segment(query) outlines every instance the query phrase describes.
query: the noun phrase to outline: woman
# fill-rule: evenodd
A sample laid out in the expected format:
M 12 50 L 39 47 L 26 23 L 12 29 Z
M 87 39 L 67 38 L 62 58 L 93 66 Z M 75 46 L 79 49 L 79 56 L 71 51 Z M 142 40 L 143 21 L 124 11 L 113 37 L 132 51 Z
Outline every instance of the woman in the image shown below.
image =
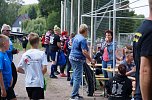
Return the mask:
M 106 68 L 109 66 L 107 65 L 111 65 L 108 67 L 111 67 L 112 69 L 113 65 L 113 32 L 111 30 L 107 30 L 106 32 L 105 30 L 105 40 L 102 44 L 101 46 L 101 50 L 103 53 L 102 68 Z M 104 70 L 102 70 L 103 73 L 105 78 L 111 78 L 112 77 L 112 73 L 110 72 L 106 73 L 108 72 Z M 116 43 L 115 46 L 116 48 Z
M 79 33 L 81 34 L 77 34 L 74 39 L 72 43 L 72 46 L 71 51 L 69 57 L 69 59 L 73 69 L 73 76 L 72 74 L 73 82 L 73 88 L 71 96 L 70 100 L 71 98 L 71 100 L 76 99 L 82 98 L 83 97 L 79 96 L 79 93 L 78 93 L 80 85 L 82 80 L 83 68 L 83 64 L 85 63 L 86 59 L 87 58 L 90 62 L 94 64 L 93 60 L 91 59 L 89 54 L 88 52 L 88 48 L 86 39 L 88 30 L 88 26 L 86 24 L 82 24 L 81 26 L 80 24 Z
M 51 67 L 51 71 L 50 78 L 57 78 L 57 75 L 56 77 L 54 73 L 57 71 L 57 60 L 58 52 L 61 48 L 61 43 L 60 36 L 59 36 L 61 32 L 60 28 L 56 25 L 54 27 L 54 33 L 51 37 L 50 35 L 50 52 L 52 63 Z

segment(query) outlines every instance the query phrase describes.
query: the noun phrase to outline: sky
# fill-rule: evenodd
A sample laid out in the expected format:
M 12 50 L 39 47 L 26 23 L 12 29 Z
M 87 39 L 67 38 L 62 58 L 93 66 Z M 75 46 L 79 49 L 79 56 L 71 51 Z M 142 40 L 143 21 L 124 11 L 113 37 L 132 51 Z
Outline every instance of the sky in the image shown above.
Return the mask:
M 131 3 L 135 1 L 137 1 L 137 2 L 130 5 L 131 8 L 138 7 L 139 6 L 148 5 L 148 0 L 138 0 L 140 1 L 134 0 L 129 0 L 130 2 Z M 136 9 L 135 8 L 135 13 L 138 14 L 144 14 L 146 18 L 147 16 L 148 18 L 149 11 L 148 7 L 144 7 Z M 22 0 L 26 3 L 24 4 L 29 4 L 38 3 L 38 1 L 36 0 Z

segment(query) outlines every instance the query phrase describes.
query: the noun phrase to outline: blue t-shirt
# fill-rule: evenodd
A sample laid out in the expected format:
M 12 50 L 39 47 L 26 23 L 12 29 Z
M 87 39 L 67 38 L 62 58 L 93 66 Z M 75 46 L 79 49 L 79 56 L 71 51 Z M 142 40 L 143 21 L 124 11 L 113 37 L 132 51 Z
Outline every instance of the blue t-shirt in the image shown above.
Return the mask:
M 126 68 L 127 72 L 131 71 L 134 66 L 135 68 L 135 64 L 133 62 L 129 64 L 125 61 L 127 60 L 124 60 L 120 63 L 126 66 Z M 130 75 L 133 77 L 135 77 L 135 72 Z
M 3 78 L 4 83 L 6 91 L 8 88 L 9 87 L 10 87 L 12 79 L 12 74 L 11 63 L 9 57 L 8 57 L 7 53 L 0 52 L 0 71 L 2 72 Z
M 73 43 L 72 41 L 72 46 L 69 58 L 72 59 L 73 58 L 79 60 L 86 60 L 86 57 L 83 55 L 82 50 L 87 50 L 88 51 L 87 41 L 83 35 L 79 34 L 77 34 L 74 38 Z

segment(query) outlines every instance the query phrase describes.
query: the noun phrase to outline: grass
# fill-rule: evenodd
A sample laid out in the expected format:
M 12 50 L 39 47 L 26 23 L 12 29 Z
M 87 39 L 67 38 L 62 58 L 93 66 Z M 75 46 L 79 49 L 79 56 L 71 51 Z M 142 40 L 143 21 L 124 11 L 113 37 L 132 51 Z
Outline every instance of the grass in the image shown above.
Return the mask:
M 13 43 L 14 48 L 18 49 L 19 51 L 23 51 L 22 45 L 19 41 L 19 43 Z M 30 44 L 28 42 L 27 47 L 26 49 L 28 49 L 26 50 L 30 49 Z M 41 44 L 40 42 L 39 46 L 40 50 L 42 48 Z

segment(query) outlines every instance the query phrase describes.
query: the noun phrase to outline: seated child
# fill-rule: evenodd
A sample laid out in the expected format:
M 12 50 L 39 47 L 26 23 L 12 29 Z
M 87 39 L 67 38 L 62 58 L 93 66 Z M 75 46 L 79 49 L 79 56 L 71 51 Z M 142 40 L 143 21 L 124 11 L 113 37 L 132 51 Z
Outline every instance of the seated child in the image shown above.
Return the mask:
M 118 74 L 117 74 L 107 82 L 106 81 L 106 86 L 105 86 L 107 90 L 107 93 L 109 96 L 108 100 L 131 100 L 130 96 L 132 92 L 132 84 L 131 80 L 127 78 L 126 73 L 126 66 L 122 64 L 121 63 L 118 67 Z

